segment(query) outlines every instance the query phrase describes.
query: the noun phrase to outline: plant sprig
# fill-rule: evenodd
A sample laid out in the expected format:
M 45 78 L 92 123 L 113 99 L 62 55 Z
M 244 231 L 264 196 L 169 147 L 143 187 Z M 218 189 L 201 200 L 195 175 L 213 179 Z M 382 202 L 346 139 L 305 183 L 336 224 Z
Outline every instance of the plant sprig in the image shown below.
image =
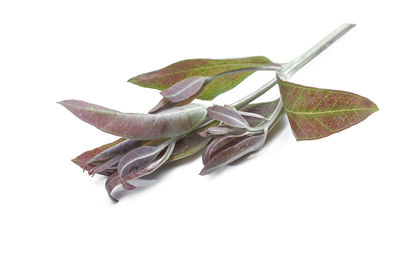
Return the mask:
M 161 90 L 162 100 L 146 114 L 125 113 L 78 100 L 69 100 L 58 102 L 79 118 L 105 132 L 122 137 L 114 142 L 83 153 L 72 161 L 92 175 L 101 174 L 108 177 L 105 186 L 110 197 L 117 201 L 111 194 L 118 185 L 129 191 L 136 188 L 131 182 L 153 172 L 169 161 L 173 161 L 188 157 L 204 149 L 202 156 L 204 167 L 200 174 L 205 175 L 223 167 L 247 154 L 262 148 L 267 138 L 268 133 L 276 124 L 283 113 L 287 114 L 293 133 L 297 140 L 309 140 L 323 138 L 359 123 L 377 110 L 377 106 L 367 98 L 348 92 L 310 87 L 289 82 L 292 75 L 352 28 L 354 24 L 343 24 L 301 56 L 285 64 L 275 63 L 265 57 L 252 57 L 236 59 L 193 59 L 177 62 L 159 70 L 142 74 L 130 79 L 129 82 L 142 86 Z M 210 100 L 234 87 L 253 73 L 260 70 L 276 71 L 276 77 L 247 96 L 230 105 L 209 107 L 191 102 L 197 99 Z M 273 102 L 251 104 L 255 99 L 264 94 L 278 83 L 281 97 Z

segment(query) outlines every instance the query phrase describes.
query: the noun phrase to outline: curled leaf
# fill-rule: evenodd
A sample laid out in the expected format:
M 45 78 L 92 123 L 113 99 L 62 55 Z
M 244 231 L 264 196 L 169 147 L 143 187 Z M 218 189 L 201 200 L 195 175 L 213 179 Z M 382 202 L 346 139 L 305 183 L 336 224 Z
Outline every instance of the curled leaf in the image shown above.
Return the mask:
M 204 138 L 214 136 L 223 135 L 237 132 L 238 133 L 242 133 L 243 131 L 239 129 L 234 128 L 230 127 L 219 126 L 215 127 L 210 127 L 203 131 L 198 134 Z
M 233 70 L 271 66 L 275 66 L 277 65 L 265 57 L 259 56 L 255 57 L 251 57 L 234 59 L 223 59 L 219 60 L 211 59 L 192 59 L 180 61 L 172 64 L 164 68 L 151 72 L 142 74 L 130 79 L 129 82 L 145 87 L 153 88 L 162 90 L 166 89 L 187 78 L 193 76 L 197 76 L 210 77 L 225 72 Z M 211 100 L 217 96 L 233 88 L 254 72 L 254 70 L 250 71 L 247 71 L 229 74 L 215 79 L 208 84 L 199 98 L 205 100 Z
M 96 162 L 110 159 L 119 154 L 127 152 L 135 147 L 139 146 L 141 142 L 136 140 L 128 139 L 127 139 L 112 146 L 100 153 L 90 159 L 86 164 L 90 164 Z
M 209 159 L 200 173 L 200 175 L 206 175 L 218 169 L 223 167 L 247 154 L 255 151 L 261 148 L 265 141 L 266 137 L 266 133 L 263 134 L 245 137 L 238 142 L 226 148 L 218 153 L 216 153 L 213 157 Z
M 226 145 L 233 141 L 238 140 L 242 137 L 243 137 L 244 134 L 240 135 L 227 135 L 218 137 L 213 139 L 212 141 L 203 152 L 202 157 L 203 164 L 207 164 L 209 160 L 213 157 L 218 150 L 222 148 Z
M 206 111 L 204 105 L 194 104 L 190 104 L 182 107 L 178 107 L 163 111 L 157 114 L 147 114 L 123 113 L 97 105 L 91 104 L 83 101 L 75 100 L 68 100 L 59 102 L 80 119 L 92 125 L 105 132 L 135 140 L 144 140 L 166 138 L 178 136 L 183 134 L 189 131 L 198 125 L 206 115 Z
M 165 163 L 168 161 L 175 147 L 175 142 L 173 142 L 167 146 L 167 148 L 161 157 L 146 165 L 144 167 L 133 172 L 128 176 L 122 179 L 122 183 L 125 189 L 130 190 L 132 190 L 128 187 L 134 186 L 127 182 L 131 180 L 140 178 L 153 172 L 159 168 Z
M 165 147 L 163 144 L 159 146 L 142 146 L 135 149 L 124 155 L 123 158 L 119 161 L 118 168 L 119 177 L 123 178 L 129 175 L 133 172 L 143 167 L 154 160 L 158 155 Z
M 209 78 L 207 77 L 196 76 L 192 76 L 178 82 L 169 88 L 161 92 L 161 95 L 165 98 L 174 103 L 182 101 L 187 99 L 195 95 L 198 95 L 202 88 Z
M 364 120 L 370 115 L 378 110 L 377 106 L 373 102 L 366 98 L 356 94 L 342 91 L 316 88 L 296 84 L 282 80 L 278 76 L 277 78 L 284 107 L 290 123 L 293 132 L 297 140 L 306 140 L 322 138 L 338 132 L 350 127 Z
M 117 155 L 103 163 L 99 165 L 94 167 L 90 170 L 89 171 L 89 175 L 99 174 L 109 169 L 117 164 L 123 156 L 123 154 L 122 153 Z
M 207 114 L 214 119 L 218 120 L 227 124 L 233 127 L 242 128 L 248 128 L 249 126 L 248 122 L 241 116 L 239 112 L 234 109 L 230 107 L 224 106 L 215 105 L 208 108 L 207 109 Z

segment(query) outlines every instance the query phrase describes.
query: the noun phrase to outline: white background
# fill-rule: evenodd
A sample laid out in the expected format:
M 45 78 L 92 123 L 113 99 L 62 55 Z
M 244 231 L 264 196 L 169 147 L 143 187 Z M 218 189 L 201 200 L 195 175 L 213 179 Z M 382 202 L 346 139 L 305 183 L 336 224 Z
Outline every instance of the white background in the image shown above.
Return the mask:
M 400 184 L 398 171 L 399 131 L 399 20 L 397 1 L 177 1 L 12 1 L 0 2 L 1 168 L 0 266 L 315 266 L 400 266 Z M 313 86 L 352 91 L 372 99 L 381 109 L 358 125 L 323 140 L 296 142 L 286 119 L 261 151 L 215 174 L 204 177 L 197 175 L 203 166 L 199 157 L 168 165 L 152 177 L 148 186 L 122 195 L 119 204 L 113 204 L 104 191 L 104 177 L 89 177 L 69 160 L 84 151 L 116 139 L 80 121 L 55 102 L 71 98 L 84 100 L 127 112 L 145 112 L 160 99 L 158 91 L 139 87 L 125 82 L 131 77 L 188 58 L 222 58 L 264 55 L 278 62 L 285 62 L 299 55 L 343 22 L 358 23 L 356 27 L 295 75 L 292 81 Z M 260 71 L 232 91 L 215 99 L 214 103 L 229 103 L 249 93 L 271 78 L 272 74 Z M 277 95 L 276 89 L 261 99 L 271 99 Z

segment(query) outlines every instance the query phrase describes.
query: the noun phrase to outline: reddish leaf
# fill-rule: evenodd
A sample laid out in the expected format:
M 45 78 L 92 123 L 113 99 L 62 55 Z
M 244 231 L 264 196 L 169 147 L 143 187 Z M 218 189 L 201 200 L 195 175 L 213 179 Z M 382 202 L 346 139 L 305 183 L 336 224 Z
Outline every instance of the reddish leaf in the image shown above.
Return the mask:
M 261 56 L 253 57 L 234 59 L 224 59 L 220 60 L 208 59 L 192 59 L 180 61 L 159 70 L 139 75 L 129 80 L 129 82 L 145 87 L 148 87 L 163 90 L 168 88 L 180 81 L 192 76 L 200 76 L 207 77 L 216 75 L 228 71 L 242 69 L 263 67 L 276 65 L 266 58 Z M 231 89 L 237 85 L 255 71 L 247 71 L 235 73 L 220 77 L 212 81 L 206 86 L 204 91 L 198 98 L 205 100 L 210 100 L 214 98 L 218 95 Z
M 370 115 L 378 110 L 377 106 L 373 102 L 366 98 L 352 93 L 342 91 L 316 88 L 296 84 L 281 80 L 278 76 L 278 82 L 284 107 L 294 134 L 297 140 L 306 140 L 322 138 L 350 127 L 364 120 Z
M 206 175 L 216 170 L 217 169 L 221 168 L 238 159 L 249 153 L 253 152 L 261 148 L 264 143 L 266 138 L 266 134 L 262 134 L 260 135 L 256 135 L 247 137 L 243 139 L 239 142 L 221 151 L 211 158 L 204 167 L 200 173 L 200 175 Z
M 237 111 L 232 108 L 225 106 L 224 106 L 215 105 L 208 108 L 207 109 L 207 114 L 214 119 L 218 120 L 227 124 L 233 127 L 242 128 L 248 128 L 249 126 L 248 122 L 240 115 L 238 111 Z
M 185 158 L 190 156 L 196 153 L 204 148 L 210 142 L 211 138 L 204 138 L 199 135 L 198 132 L 195 132 L 190 134 L 184 138 L 181 139 L 176 143 L 175 148 L 169 160 L 169 161 L 173 161 Z
M 60 103 L 80 119 L 92 125 L 105 132 L 135 140 L 144 140 L 166 138 L 178 136 L 183 134 L 189 131 L 200 123 L 206 115 L 206 111 L 204 106 L 197 104 L 190 104 L 183 107 L 179 107 L 171 109 L 155 114 L 145 114 L 123 113 L 100 106 L 77 100 L 69 100 L 60 102 Z
M 174 84 L 174 85 L 167 89 L 161 92 L 162 97 L 163 96 L 171 102 L 175 103 L 178 102 L 185 100 L 199 93 L 205 83 L 209 78 L 207 77 L 196 76 L 192 76 L 185 79 Z
M 122 141 L 126 140 L 125 138 L 121 138 L 111 143 L 106 144 L 102 146 L 85 152 L 76 157 L 77 158 L 72 159 L 72 161 L 83 169 L 87 171 L 89 171 L 92 167 L 88 165 L 87 166 L 87 162 L 95 156 L 104 151 L 112 147 L 117 144 L 121 143 Z

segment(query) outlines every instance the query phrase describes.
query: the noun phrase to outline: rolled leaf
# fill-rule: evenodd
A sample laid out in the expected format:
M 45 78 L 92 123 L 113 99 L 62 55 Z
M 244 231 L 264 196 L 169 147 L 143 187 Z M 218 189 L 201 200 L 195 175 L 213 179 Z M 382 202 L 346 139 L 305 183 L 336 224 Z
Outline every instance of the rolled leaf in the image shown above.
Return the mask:
M 343 91 L 315 88 L 292 83 L 281 80 L 278 76 L 278 82 L 284 107 L 290 123 L 293 132 L 297 140 L 309 140 L 322 138 L 338 132 L 350 127 L 364 120 L 370 115 L 379 109 L 373 102 L 366 98 L 353 93 Z
M 86 164 L 90 164 L 98 161 L 102 161 L 110 159 L 119 154 L 128 152 L 130 150 L 140 145 L 141 143 L 140 141 L 129 139 L 128 139 L 114 145 L 100 153 L 90 159 Z
M 230 127 L 219 126 L 215 127 L 210 127 L 203 131 L 198 134 L 204 138 L 214 136 L 229 134 L 235 132 L 242 132 L 242 130 Z
M 223 167 L 247 154 L 255 151 L 261 148 L 264 144 L 266 137 L 266 133 L 263 134 L 246 137 L 239 142 L 221 151 L 211 158 L 204 167 L 200 173 L 200 175 L 206 175 L 218 169 Z
M 89 171 L 89 175 L 93 175 L 96 174 L 101 173 L 109 169 L 117 164 L 123 156 L 123 154 L 122 153 L 117 155 L 103 163 L 99 165 L 94 167 L 90 170 Z
M 232 108 L 225 106 L 224 106 L 215 105 L 208 108 L 207 109 L 207 114 L 214 119 L 218 120 L 227 124 L 233 127 L 242 128 L 248 128 L 249 126 L 248 122 L 240 115 L 238 111 L 237 111 Z
M 159 70 L 139 75 L 129 80 L 129 82 L 145 87 L 153 88 L 163 90 L 168 88 L 180 81 L 192 76 L 200 76 L 207 77 L 216 75 L 228 71 L 240 69 L 263 67 L 272 65 L 276 65 L 265 57 L 258 56 L 256 57 L 251 57 L 235 59 L 224 59 L 220 60 L 210 59 L 190 59 L 177 62 Z M 239 72 L 220 77 L 210 82 L 205 88 L 203 93 L 197 98 L 205 100 L 212 100 L 217 96 L 233 88 L 255 71 L 247 71 L 245 72 Z
M 129 175 L 133 172 L 143 167 L 155 159 L 158 155 L 166 146 L 142 146 L 135 149 L 124 155 L 124 157 L 119 161 L 118 168 L 119 177 L 123 178 Z
M 233 141 L 237 140 L 242 137 L 243 137 L 243 133 L 242 135 L 227 135 L 218 137 L 212 140 L 212 141 L 207 147 L 204 151 L 202 155 L 202 160 L 204 165 L 208 163 L 211 158 L 222 148 L 226 145 Z
M 108 177 L 108 178 L 105 183 L 105 187 L 107 192 L 109 196 L 113 201 L 118 202 L 118 199 L 114 198 L 112 195 L 113 190 L 118 186 L 121 185 L 121 180 L 117 172 L 115 172 L 115 173 Z
M 88 123 L 105 132 L 130 139 L 139 140 L 144 140 L 166 138 L 178 136 L 183 134 L 189 131 L 198 125 L 206 115 L 206 111 L 204 106 L 199 104 L 191 104 L 181 107 L 174 108 L 155 114 L 146 114 L 124 113 L 82 101 L 76 100 L 68 100 L 59 102 L 80 119 Z
M 144 166 L 144 167 L 133 172 L 128 176 L 122 179 L 121 181 L 125 189 L 129 190 L 133 190 L 129 187 L 134 186 L 127 182 L 130 180 L 137 179 L 152 173 L 153 172 L 159 168 L 165 163 L 167 162 L 171 155 L 175 147 L 175 142 L 174 142 L 170 144 L 169 144 L 163 155 L 154 161 Z
M 207 77 L 196 76 L 192 76 L 178 82 L 169 88 L 161 92 L 162 96 L 167 99 L 171 102 L 176 103 L 187 99 L 190 98 L 195 95 L 198 95 L 202 88 L 205 83 L 209 78 Z
M 279 98 L 275 100 L 270 102 L 265 102 L 259 103 L 249 104 L 244 107 L 240 109 L 240 111 L 252 113 L 255 113 L 266 118 L 267 118 L 273 113 L 279 102 Z M 259 119 L 252 117 L 246 117 L 246 120 L 252 128 L 253 127 L 257 126 L 261 123 L 264 123 L 264 120 Z

